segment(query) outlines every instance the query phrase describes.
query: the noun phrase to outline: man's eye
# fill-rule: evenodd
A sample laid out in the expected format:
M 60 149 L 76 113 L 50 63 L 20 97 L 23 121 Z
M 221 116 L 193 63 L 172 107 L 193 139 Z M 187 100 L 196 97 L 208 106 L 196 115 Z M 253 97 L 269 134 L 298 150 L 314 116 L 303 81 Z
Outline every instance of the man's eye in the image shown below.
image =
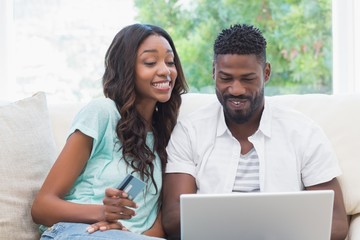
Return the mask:
M 223 81 L 229 81 L 233 78 L 225 77 L 221 77 L 219 78 Z
M 241 80 L 248 81 L 252 81 L 256 79 L 254 78 L 244 78 Z

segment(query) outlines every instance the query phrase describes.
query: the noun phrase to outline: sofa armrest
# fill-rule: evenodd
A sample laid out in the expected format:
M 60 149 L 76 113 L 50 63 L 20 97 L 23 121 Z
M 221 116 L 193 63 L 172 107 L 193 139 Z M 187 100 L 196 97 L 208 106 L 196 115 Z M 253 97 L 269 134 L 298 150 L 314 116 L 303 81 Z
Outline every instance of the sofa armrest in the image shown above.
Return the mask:
M 348 240 L 356 240 L 360 239 L 360 213 L 357 214 L 352 216 L 351 220 L 350 225 L 348 236 Z

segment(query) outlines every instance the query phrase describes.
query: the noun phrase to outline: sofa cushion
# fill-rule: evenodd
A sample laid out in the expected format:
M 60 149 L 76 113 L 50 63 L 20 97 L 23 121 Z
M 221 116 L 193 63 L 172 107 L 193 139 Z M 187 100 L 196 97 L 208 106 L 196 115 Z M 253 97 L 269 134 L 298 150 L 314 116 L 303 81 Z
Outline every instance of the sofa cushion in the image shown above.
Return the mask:
M 74 102 L 70 103 L 52 103 L 48 104 L 50 118 L 50 122 L 53 127 L 54 138 L 59 154 L 63 147 L 67 139 L 71 125 L 71 124 L 74 119 L 76 115 L 87 103 L 81 102 Z
M 352 217 L 349 231 L 348 238 L 349 239 L 357 240 L 360 239 L 360 214 L 357 214 L 353 216 Z
M 40 92 L 31 97 L 12 103 L 0 106 L 0 175 L 2 179 L 0 182 L 0 234 L 2 239 L 10 239 L 14 240 L 19 239 L 39 239 L 38 229 L 36 224 L 33 223 L 31 216 L 31 208 L 32 202 L 36 193 L 40 187 L 56 156 L 56 149 L 51 130 L 45 93 Z

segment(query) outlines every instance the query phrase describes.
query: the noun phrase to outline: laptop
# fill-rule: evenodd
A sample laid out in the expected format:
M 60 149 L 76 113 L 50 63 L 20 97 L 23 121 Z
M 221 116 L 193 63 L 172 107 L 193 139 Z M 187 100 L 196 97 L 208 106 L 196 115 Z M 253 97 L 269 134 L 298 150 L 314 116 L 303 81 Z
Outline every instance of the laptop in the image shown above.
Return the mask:
M 181 240 L 195 240 L 199 239 L 214 240 L 230 240 L 234 239 L 247 240 L 329 240 L 331 233 L 332 214 L 334 197 L 334 192 L 331 190 L 320 190 L 316 191 L 309 191 L 266 193 L 265 192 L 249 193 L 213 194 L 184 194 L 180 196 Z

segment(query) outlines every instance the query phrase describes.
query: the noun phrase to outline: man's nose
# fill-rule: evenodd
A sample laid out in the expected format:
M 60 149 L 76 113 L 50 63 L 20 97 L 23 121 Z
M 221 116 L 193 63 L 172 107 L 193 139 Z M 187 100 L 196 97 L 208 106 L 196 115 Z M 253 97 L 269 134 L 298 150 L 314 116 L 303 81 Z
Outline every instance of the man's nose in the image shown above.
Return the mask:
M 246 93 L 246 89 L 242 83 L 240 82 L 242 81 L 234 80 L 231 85 L 229 89 L 229 93 L 234 96 L 237 96 L 242 95 Z

